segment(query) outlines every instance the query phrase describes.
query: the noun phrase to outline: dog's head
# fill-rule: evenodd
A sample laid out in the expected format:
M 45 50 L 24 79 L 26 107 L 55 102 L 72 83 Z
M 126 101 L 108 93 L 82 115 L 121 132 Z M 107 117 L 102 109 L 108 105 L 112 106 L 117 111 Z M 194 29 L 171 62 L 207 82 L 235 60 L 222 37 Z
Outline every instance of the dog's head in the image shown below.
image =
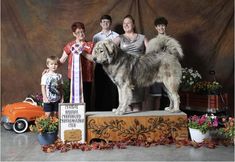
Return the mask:
M 101 41 L 97 43 L 96 44 L 93 50 L 92 55 L 94 62 L 102 64 L 110 64 L 113 60 L 114 55 L 117 53 L 117 46 L 110 40 L 103 40 L 105 41 Z

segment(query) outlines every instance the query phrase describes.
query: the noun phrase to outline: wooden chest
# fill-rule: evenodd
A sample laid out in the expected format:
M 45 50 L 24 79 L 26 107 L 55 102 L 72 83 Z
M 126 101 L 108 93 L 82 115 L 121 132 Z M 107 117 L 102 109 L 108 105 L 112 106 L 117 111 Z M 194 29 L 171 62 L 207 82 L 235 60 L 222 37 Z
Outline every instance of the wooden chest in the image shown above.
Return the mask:
M 178 113 L 171 113 L 164 111 L 147 111 L 145 112 L 140 112 L 132 113 L 120 116 L 115 114 L 111 112 L 86 112 L 87 139 L 86 141 L 89 142 L 93 139 L 101 139 L 107 141 L 105 142 L 112 141 L 121 141 L 127 139 L 140 139 L 142 140 L 149 139 L 157 141 L 166 138 L 172 138 L 175 140 L 183 140 L 188 139 L 187 116 L 184 112 Z

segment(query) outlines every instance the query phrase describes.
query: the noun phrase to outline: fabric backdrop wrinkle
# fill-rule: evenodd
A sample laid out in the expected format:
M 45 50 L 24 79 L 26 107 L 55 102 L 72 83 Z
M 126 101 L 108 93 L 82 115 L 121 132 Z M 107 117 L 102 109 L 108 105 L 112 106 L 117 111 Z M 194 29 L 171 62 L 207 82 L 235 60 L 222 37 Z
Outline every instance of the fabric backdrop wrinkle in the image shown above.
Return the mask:
M 74 38 L 71 33 L 71 24 L 75 21 L 80 21 L 85 24 L 87 40 L 91 40 L 94 34 L 101 30 L 99 23 L 101 15 L 108 14 L 112 16 L 113 20 L 112 26 L 115 31 L 123 34 L 122 25 L 122 20 L 127 14 L 131 14 L 134 18 L 137 32 L 145 35 L 149 39 L 153 37 L 157 34 L 154 28 L 154 19 L 158 16 L 163 16 L 168 19 L 167 34 L 177 39 L 182 46 L 185 56 L 182 62 L 182 67 L 192 67 L 198 70 L 202 75 L 204 80 L 213 80 L 213 78 L 209 73 L 210 70 L 216 70 L 216 79 L 224 86 L 224 90 L 229 93 L 229 104 L 230 112 L 233 113 L 234 103 L 234 4 L 234 0 L 207 0 L 203 1 L 191 0 L 180 0 L 176 1 L 168 0 L 88 0 L 71 0 L 67 1 L 63 0 L 1 0 L 1 41 L 1 90 L 1 106 L 10 103 L 24 100 L 27 95 L 40 92 L 40 80 L 42 72 L 46 67 L 45 63 L 46 57 L 52 55 L 61 56 L 64 45 Z M 59 70 L 66 80 L 67 65 L 63 65 Z

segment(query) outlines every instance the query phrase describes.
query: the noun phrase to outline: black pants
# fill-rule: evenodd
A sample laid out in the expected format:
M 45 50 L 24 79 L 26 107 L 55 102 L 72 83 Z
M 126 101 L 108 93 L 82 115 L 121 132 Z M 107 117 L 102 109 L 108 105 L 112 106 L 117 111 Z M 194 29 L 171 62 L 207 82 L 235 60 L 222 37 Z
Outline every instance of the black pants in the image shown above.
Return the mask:
M 95 111 L 110 111 L 114 108 L 117 108 L 118 106 L 118 91 L 116 86 L 108 76 L 104 70 L 103 71 L 102 65 L 98 64 L 96 64 L 95 71 Z
M 92 93 L 91 95 L 92 86 L 92 82 L 83 82 L 83 87 L 84 101 L 86 104 L 86 111 L 91 111 L 92 110 L 91 107 L 91 101 Z

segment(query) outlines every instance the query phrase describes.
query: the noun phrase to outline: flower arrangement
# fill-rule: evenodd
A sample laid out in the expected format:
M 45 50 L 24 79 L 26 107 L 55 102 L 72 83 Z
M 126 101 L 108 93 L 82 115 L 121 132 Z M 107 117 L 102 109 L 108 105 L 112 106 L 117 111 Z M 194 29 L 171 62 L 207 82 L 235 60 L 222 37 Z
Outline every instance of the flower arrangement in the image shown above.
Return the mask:
M 31 131 L 39 133 L 51 132 L 55 132 L 59 129 L 58 128 L 59 121 L 57 117 L 48 117 L 44 115 L 45 116 L 42 116 L 38 118 L 36 118 L 35 123 L 35 125 L 31 125 L 30 128 Z
M 198 71 L 193 69 L 194 68 L 182 68 L 182 75 L 180 88 L 182 89 L 180 90 L 185 89 L 191 90 L 193 85 L 202 79 L 202 78 Z
M 39 106 L 43 106 L 43 98 L 42 94 L 36 93 L 37 94 L 32 94 L 27 97 L 29 97 L 33 99 L 37 104 Z
M 226 138 L 232 138 L 233 140 L 235 132 L 234 118 L 232 117 L 228 117 L 230 118 L 222 118 L 222 123 L 223 127 L 219 128 L 219 131 L 218 131 L 220 135 L 222 135 Z
M 204 134 L 209 130 L 215 128 L 219 127 L 218 126 L 218 120 L 217 116 L 212 115 L 210 116 L 206 114 L 205 114 L 201 116 L 194 115 L 192 116 L 188 119 L 188 127 L 191 128 L 198 129 Z
M 219 94 L 222 89 L 222 88 L 221 84 L 215 81 L 211 82 L 207 81 L 200 81 L 193 85 L 193 92 L 203 94 Z

